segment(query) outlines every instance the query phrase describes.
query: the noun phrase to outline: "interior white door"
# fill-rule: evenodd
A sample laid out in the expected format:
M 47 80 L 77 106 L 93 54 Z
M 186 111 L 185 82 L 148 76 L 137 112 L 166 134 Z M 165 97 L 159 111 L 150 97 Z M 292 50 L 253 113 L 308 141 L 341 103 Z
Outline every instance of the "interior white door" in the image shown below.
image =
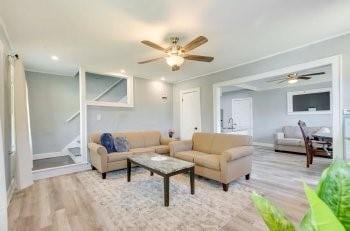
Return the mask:
M 235 131 L 240 134 L 247 134 L 252 136 L 253 134 L 253 107 L 252 98 L 245 98 L 241 99 L 233 99 L 232 102 L 232 118 L 234 123 Z
M 194 132 L 200 132 L 201 130 L 201 120 L 200 97 L 200 90 L 198 89 L 192 89 L 194 90 L 185 91 L 181 93 L 181 133 L 180 131 L 181 139 L 184 140 L 191 139 Z

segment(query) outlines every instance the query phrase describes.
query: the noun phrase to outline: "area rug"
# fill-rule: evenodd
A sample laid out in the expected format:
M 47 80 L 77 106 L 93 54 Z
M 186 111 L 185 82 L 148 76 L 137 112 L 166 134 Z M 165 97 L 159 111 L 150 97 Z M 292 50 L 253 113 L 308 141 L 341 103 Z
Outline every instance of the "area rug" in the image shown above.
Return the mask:
M 186 174 L 177 175 L 170 178 L 170 203 L 169 207 L 164 207 L 163 196 L 163 178 L 155 174 L 151 177 L 149 172 L 141 168 L 132 168 L 131 182 L 126 182 L 126 170 L 117 171 L 107 174 L 107 179 L 102 180 L 101 175 L 95 171 L 89 171 L 77 174 L 77 176 L 84 186 L 84 190 L 89 193 L 95 202 L 100 206 L 105 216 L 112 220 L 117 230 L 218 230 L 233 219 L 232 218 L 251 205 L 250 199 L 251 189 L 236 183 L 231 183 L 230 188 L 228 192 L 224 192 L 220 183 L 203 178 L 196 177 L 195 184 L 195 195 L 190 195 L 190 185 L 189 176 Z

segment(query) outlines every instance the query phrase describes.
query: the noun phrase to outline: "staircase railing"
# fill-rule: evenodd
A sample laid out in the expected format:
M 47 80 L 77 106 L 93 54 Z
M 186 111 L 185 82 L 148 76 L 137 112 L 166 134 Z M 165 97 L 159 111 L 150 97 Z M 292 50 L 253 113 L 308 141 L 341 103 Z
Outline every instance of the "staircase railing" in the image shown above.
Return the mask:
M 110 91 L 122 81 L 125 79 L 121 79 L 117 81 L 110 86 L 98 95 L 91 100 L 94 101 L 98 101 L 100 99 L 106 94 Z M 80 114 L 80 110 L 76 112 L 66 120 L 66 122 L 70 122 L 71 121 L 75 118 Z

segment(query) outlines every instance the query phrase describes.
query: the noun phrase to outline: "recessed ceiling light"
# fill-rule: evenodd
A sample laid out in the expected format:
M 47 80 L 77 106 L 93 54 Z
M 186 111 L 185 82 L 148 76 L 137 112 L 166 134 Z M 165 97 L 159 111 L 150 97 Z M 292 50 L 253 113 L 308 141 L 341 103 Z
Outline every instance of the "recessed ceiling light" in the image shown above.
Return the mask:
M 127 72 L 123 69 L 121 69 L 120 72 L 121 74 L 125 74 Z
M 163 77 L 160 78 L 162 79 L 160 80 L 165 81 L 165 78 Z
M 54 55 L 50 57 L 52 58 L 51 59 L 56 61 L 60 59 L 56 56 Z

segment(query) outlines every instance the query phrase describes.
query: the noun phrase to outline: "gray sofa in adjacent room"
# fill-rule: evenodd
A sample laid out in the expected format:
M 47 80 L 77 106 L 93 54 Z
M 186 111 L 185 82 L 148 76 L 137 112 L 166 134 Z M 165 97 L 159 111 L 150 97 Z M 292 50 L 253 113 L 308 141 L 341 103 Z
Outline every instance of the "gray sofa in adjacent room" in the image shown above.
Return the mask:
M 274 148 L 275 146 L 275 151 L 286 152 L 300 153 L 304 154 L 306 153 L 305 146 L 302 134 L 300 128 L 297 126 L 283 126 L 281 132 L 277 132 L 276 134 Z M 312 134 L 314 134 L 320 130 L 321 129 L 328 129 L 330 128 L 322 127 L 307 127 L 308 131 Z

